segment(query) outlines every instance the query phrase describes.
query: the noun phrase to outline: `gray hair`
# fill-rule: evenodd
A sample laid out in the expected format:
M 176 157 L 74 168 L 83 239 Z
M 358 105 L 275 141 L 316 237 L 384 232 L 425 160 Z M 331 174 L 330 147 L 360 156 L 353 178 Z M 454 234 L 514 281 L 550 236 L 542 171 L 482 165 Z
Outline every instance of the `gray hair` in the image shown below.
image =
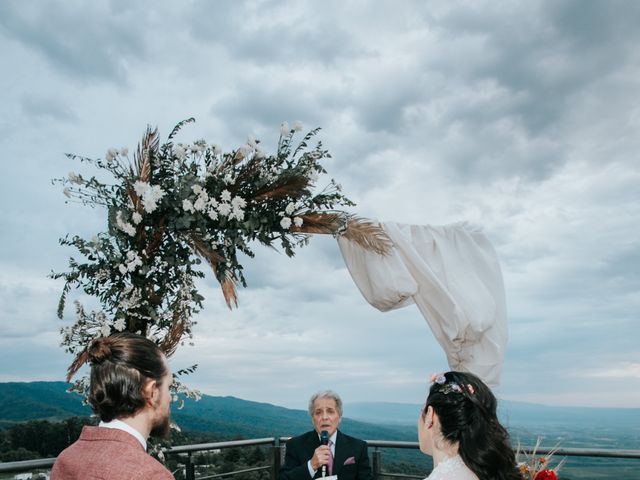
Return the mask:
M 316 400 L 323 398 L 333 399 L 336 404 L 336 408 L 341 418 L 343 411 L 342 405 L 342 401 L 339 395 L 335 392 L 331 390 L 324 390 L 316 393 L 311 397 L 309 401 L 308 408 L 309 413 L 313 418 L 314 405 Z

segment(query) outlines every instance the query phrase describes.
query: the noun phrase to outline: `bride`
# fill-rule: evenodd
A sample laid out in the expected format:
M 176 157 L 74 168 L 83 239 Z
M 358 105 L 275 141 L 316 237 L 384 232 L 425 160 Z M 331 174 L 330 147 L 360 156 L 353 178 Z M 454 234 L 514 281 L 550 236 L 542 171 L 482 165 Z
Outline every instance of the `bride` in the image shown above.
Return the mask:
M 497 401 L 490 389 L 479 378 L 471 373 L 453 372 L 432 375 L 432 382 L 426 404 L 419 418 L 418 425 L 420 451 L 433 457 L 434 469 L 426 480 L 522 480 L 518 471 L 514 452 L 509 443 L 508 433 L 498 420 L 496 413 Z

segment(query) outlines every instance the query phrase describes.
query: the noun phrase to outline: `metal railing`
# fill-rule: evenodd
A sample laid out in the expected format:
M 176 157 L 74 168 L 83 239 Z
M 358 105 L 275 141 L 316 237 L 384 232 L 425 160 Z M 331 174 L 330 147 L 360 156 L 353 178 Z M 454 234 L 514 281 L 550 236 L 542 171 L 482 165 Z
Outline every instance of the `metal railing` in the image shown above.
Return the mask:
M 163 450 L 165 456 L 178 456 L 179 464 L 184 466 L 183 470 L 187 480 L 199 480 L 228 477 L 245 473 L 262 471 L 267 472 L 270 480 L 277 480 L 278 474 L 284 455 L 284 442 L 290 437 L 271 437 L 265 438 L 175 446 Z M 229 448 L 256 446 L 270 445 L 270 464 L 262 466 L 222 473 L 196 476 L 196 469 L 197 465 L 194 461 L 194 453 L 207 452 Z M 587 457 L 640 460 L 640 450 L 601 449 L 583 448 L 537 448 L 535 453 L 543 455 L 553 452 L 556 456 L 577 457 Z M 403 478 L 424 478 L 424 474 L 420 476 L 389 472 L 383 472 L 381 448 L 402 449 L 410 449 L 417 450 L 420 445 L 416 442 L 373 440 L 367 440 L 368 445 L 371 449 L 373 479 L 378 480 L 382 477 Z M 0 473 L 20 473 L 52 468 L 56 458 L 43 459 L 0 463 Z M 534 452 L 531 447 L 522 447 L 521 452 L 530 454 Z

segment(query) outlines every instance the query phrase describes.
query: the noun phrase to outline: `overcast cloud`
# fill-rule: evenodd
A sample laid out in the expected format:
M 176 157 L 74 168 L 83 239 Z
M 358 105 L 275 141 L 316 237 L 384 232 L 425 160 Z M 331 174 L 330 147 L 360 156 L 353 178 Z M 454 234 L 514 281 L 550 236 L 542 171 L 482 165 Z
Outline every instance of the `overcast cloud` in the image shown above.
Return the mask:
M 466 220 L 483 226 L 496 248 L 503 267 L 511 333 L 499 397 L 557 405 L 637 406 L 640 395 L 640 67 L 640 3 L 633 1 L 305 1 L 110 1 L 6 1 L 0 2 L 0 129 L 1 186 L 0 193 L 0 381 L 62 380 L 71 358 L 60 349 L 58 329 L 72 320 L 72 308 L 62 322 L 55 317 L 61 283 L 46 278 L 51 270 L 62 271 L 73 252 L 58 245 L 58 238 L 68 233 L 89 237 L 105 229 L 106 212 L 70 204 L 50 180 L 83 169 L 65 157 L 66 152 L 101 158 L 109 147 L 135 147 L 147 124 L 158 126 L 164 139 L 178 121 L 193 115 L 198 122 L 181 130 L 182 142 L 203 138 L 230 151 L 254 134 L 269 152 L 275 149 L 281 121 L 302 121 L 306 128 L 322 127 L 321 140 L 334 156 L 324 166 L 357 204 L 353 212 L 370 218 L 420 224 L 442 224 Z M 228 395 L 302 408 L 313 390 L 335 388 L 347 402 L 369 400 L 421 403 L 430 373 L 447 369 L 444 355 L 415 306 L 383 315 L 365 302 L 348 274 L 334 239 L 317 237 L 293 259 L 263 248 L 245 264 L 249 288 L 240 291 L 240 307 L 230 313 L 211 273 L 199 286 L 207 299 L 195 330 L 195 346 L 181 348 L 171 361 L 174 368 L 200 364 L 186 383 L 212 395 Z

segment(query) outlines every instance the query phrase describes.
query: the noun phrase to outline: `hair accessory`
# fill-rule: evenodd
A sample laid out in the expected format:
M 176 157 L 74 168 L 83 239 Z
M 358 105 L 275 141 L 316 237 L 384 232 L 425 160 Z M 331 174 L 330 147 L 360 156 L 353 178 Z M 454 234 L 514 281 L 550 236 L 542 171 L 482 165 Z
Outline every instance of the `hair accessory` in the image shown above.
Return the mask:
M 473 395 L 475 393 L 475 389 L 474 389 L 473 385 L 469 384 L 467 384 L 467 389 L 469 392 L 469 393 Z
M 458 383 L 452 382 L 451 383 L 445 384 L 439 391 L 445 395 L 453 392 L 454 393 L 462 393 L 462 389 Z
M 441 373 L 435 373 L 431 375 L 431 381 L 432 383 L 436 383 L 440 385 L 443 385 L 446 381 L 446 377 Z

